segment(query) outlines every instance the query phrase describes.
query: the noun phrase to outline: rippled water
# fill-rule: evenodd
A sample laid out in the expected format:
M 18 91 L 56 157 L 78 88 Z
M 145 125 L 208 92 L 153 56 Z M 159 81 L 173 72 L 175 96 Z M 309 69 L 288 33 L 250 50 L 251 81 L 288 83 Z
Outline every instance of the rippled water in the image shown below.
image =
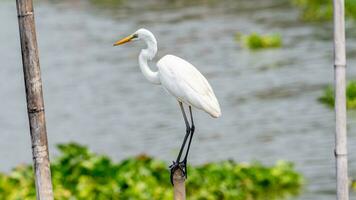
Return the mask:
M 334 116 L 332 110 L 318 103 L 316 99 L 322 92 L 322 88 L 333 81 L 332 52 L 332 24 L 302 24 L 297 19 L 298 13 L 283 0 L 261 1 L 233 1 L 222 3 L 210 2 L 206 5 L 186 5 L 179 0 L 172 4 L 162 0 L 138 1 L 126 1 L 123 7 L 111 8 L 106 5 L 78 1 L 41 1 L 36 3 L 36 18 L 45 98 L 48 134 L 52 158 L 56 153 L 55 144 L 71 141 L 76 141 L 88 145 L 96 152 L 107 154 L 117 160 L 144 152 L 169 161 L 175 157 L 185 131 L 184 125 L 176 101 L 159 87 L 150 85 L 141 74 L 137 62 L 137 56 L 142 45 L 138 43 L 112 48 L 112 42 L 142 27 L 149 28 L 158 38 L 159 47 L 158 58 L 169 53 L 177 55 L 190 61 L 209 79 L 221 104 L 223 116 L 214 120 L 204 113 L 196 112 L 197 135 L 194 139 L 190 160 L 195 164 L 232 158 L 238 161 L 258 160 L 270 165 L 280 159 L 293 161 L 298 169 L 307 177 L 308 183 L 303 194 L 295 199 L 326 200 L 335 199 L 333 144 L 334 140 Z M 0 57 L 2 61 L 0 71 L 0 125 L 1 129 L 0 152 L 1 163 L 0 170 L 7 171 L 20 162 L 31 163 L 30 140 L 28 130 L 15 2 L 10 1 L 0 1 Z M 254 31 L 264 33 L 276 32 L 282 35 L 284 48 L 252 52 L 244 49 L 233 40 L 236 32 L 249 33 Z M 356 178 L 356 144 L 355 125 L 356 113 L 349 113 L 349 153 L 350 175 Z M 349 78 L 355 77 L 356 33 L 350 22 L 348 32 Z M 351 199 L 356 197 L 353 192 Z

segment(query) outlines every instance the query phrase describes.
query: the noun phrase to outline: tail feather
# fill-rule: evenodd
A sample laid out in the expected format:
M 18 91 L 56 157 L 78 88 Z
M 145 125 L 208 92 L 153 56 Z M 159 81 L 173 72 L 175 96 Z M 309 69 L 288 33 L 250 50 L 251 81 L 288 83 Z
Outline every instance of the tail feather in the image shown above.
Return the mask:
M 216 95 L 212 95 L 204 101 L 203 109 L 209 114 L 213 117 L 216 118 L 220 117 L 221 115 L 221 111 L 219 103 L 215 96 Z

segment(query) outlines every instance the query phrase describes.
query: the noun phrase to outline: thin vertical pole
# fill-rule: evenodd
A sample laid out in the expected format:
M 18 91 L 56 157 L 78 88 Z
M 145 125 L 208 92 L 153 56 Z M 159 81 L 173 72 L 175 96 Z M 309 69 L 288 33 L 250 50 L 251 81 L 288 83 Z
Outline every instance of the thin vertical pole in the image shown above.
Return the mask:
M 344 9 L 344 0 L 334 0 L 334 53 L 335 83 L 335 111 L 336 123 L 335 146 L 336 167 L 337 187 L 337 200 L 349 200 L 348 183 L 347 143 L 346 116 L 346 96 L 345 92 L 346 82 L 345 80 L 346 68 L 345 41 L 345 32 Z
M 178 169 L 174 171 L 173 177 L 174 191 L 174 200 L 184 200 L 186 199 L 185 184 L 185 178 L 184 174 L 182 170 L 178 168 Z
M 37 44 L 35 27 L 33 5 L 32 0 L 16 0 L 17 6 L 18 19 L 21 45 L 23 66 L 27 104 L 27 109 L 29 120 L 34 168 L 37 200 L 53 200 L 53 195 L 51 178 L 48 146 L 46 128 L 43 97 L 42 90 L 42 85 Z

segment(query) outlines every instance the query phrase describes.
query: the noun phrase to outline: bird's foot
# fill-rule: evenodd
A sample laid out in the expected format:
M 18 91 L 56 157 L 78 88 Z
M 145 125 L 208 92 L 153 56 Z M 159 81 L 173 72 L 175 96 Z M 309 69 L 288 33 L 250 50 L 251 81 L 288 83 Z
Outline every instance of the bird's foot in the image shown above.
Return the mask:
M 182 171 L 183 175 L 185 178 L 186 180 L 187 176 L 187 168 L 186 161 L 178 162 L 173 161 L 173 164 L 169 166 L 170 170 L 170 176 L 171 184 L 174 185 L 173 181 L 173 177 L 176 170 L 178 170 L 178 169 Z

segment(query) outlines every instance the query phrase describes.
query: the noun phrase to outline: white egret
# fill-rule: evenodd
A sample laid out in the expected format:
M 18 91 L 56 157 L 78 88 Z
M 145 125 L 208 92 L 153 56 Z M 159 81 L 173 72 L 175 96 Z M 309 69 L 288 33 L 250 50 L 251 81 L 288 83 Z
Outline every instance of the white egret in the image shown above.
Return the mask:
M 172 95 L 177 99 L 181 110 L 186 127 L 186 133 L 177 158 L 170 167 L 171 171 L 171 183 L 174 171 L 178 169 L 178 168 L 182 170 L 185 176 L 187 176 L 187 159 L 191 143 L 195 128 L 192 113 L 192 106 L 206 112 L 215 118 L 219 117 L 221 113 L 220 107 L 215 95 L 210 85 L 204 76 L 191 64 L 183 59 L 173 55 L 167 55 L 160 59 L 157 64 L 158 71 L 152 71 L 148 65 L 148 60 L 152 60 L 155 56 L 157 52 L 157 43 L 156 39 L 152 33 L 145 29 L 139 29 L 134 33 L 114 43 L 114 46 L 120 45 L 131 41 L 142 40 L 146 43 L 147 47 L 146 49 L 142 49 L 138 58 L 141 71 L 148 81 L 154 84 L 161 85 Z M 191 125 L 189 124 L 183 104 L 187 105 L 189 108 Z M 185 155 L 181 162 L 181 156 L 186 144 L 189 136 L 189 140 Z

